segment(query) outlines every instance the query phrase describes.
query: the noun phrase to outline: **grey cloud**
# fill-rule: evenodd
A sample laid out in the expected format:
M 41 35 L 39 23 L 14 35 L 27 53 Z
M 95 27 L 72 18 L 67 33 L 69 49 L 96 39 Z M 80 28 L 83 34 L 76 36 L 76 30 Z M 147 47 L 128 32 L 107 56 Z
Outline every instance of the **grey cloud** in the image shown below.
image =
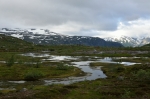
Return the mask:
M 59 25 L 66 24 L 69 22 L 73 22 L 80 25 L 80 26 L 86 26 L 89 28 L 85 28 L 90 31 L 91 29 L 96 30 L 100 30 L 113 31 L 117 29 L 118 24 L 120 21 L 125 22 L 139 19 L 140 18 L 149 18 L 150 14 L 150 9 L 149 11 L 150 5 L 150 1 L 148 0 L 142 1 L 144 0 L 121 0 L 123 1 L 117 0 L 69 0 L 1 0 L 0 3 L 0 19 L 7 20 L 12 20 L 23 26 L 36 26 L 40 27 L 51 26 L 55 26 Z M 84 34 L 83 30 L 82 32 L 82 27 L 81 27 L 81 32 Z M 6 23 L 9 24 L 14 24 L 12 23 Z

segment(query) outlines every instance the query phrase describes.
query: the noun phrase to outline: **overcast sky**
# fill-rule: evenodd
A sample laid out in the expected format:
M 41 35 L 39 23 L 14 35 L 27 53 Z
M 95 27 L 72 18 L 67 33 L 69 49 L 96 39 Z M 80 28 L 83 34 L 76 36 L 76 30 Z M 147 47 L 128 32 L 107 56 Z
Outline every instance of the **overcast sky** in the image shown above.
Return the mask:
M 150 0 L 0 0 L 0 28 L 6 27 L 9 28 L 39 28 L 50 29 L 51 31 L 63 34 L 70 35 L 92 36 L 105 37 L 117 37 L 122 35 L 129 36 L 137 37 L 146 36 L 150 36 Z

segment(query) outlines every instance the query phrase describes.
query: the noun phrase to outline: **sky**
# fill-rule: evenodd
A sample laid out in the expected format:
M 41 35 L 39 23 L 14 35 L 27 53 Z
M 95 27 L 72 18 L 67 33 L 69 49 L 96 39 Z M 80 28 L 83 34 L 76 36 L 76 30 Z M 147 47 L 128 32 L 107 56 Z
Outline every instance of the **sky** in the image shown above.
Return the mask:
M 60 33 L 61 34 L 75 36 L 73 35 L 82 36 L 105 37 L 119 37 L 123 35 L 125 36 L 138 37 L 150 36 L 150 0 L 0 0 L 0 28 L 35 28 L 48 29 L 54 32 Z

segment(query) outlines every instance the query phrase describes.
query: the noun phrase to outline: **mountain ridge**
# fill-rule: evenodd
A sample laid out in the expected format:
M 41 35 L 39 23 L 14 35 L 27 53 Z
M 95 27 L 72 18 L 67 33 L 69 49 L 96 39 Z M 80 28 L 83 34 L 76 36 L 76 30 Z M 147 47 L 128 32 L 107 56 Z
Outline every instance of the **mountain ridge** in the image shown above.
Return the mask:
M 123 47 L 120 43 L 108 41 L 106 41 L 103 39 L 98 37 L 82 36 L 74 36 L 62 35 L 58 33 L 53 32 L 47 29 L 36 29 L 32 28 L 28 29 L 21 29 L 17 28 L 13 29 L 7 28 L 3 28 L 0 30 L 0 34 L 4 34 L 10 36 L 16 37 L 23 40 L 31 42 L 35 44 L 50 45 L 64 45 L 62 44 L 69 45 L 79 45 L 94 46 L 111 47 Z
M 118 42 L 125 46 L 126 47 L 136 47 L 145 45 L 150 43 L 150 37 L 143 37 L 139 38 L 126 36 L 120 36 L 122 37 L 117 38 L 119 37 L 110 37 L 102 38 L 106 41 L 109 41 Z

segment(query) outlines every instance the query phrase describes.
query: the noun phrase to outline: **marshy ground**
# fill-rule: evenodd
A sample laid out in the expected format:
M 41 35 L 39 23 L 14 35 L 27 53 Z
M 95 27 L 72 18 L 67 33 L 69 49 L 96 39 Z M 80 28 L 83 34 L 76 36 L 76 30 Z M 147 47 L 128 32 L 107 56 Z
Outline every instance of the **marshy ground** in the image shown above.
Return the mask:
M 60 99 L 150 99 L 150 63 L 149 52 L 148 48 L 106 48 L 94 47 L 78 46 L 52 46 L 54 47 L 45 48 L 46 52 L 44 57 L 39 57 L 25 56 L 21 55 L 29 52 L 1 52 L 0 55 L 0 99 Z M 76 62 L 84 62 L 84 63 L 88 62 L 88 64 L 83 64 L 83 66 L 88 66 L 94 70 L 96 69 L 101 70 L 108 77 L 100 77 L 92 80 L 86 79 L 88 73 L 83 72 L 82 64 L 78 67 L 79 66 L 74 66 Z M 73 77 L 85 77 L 85 79 L 81 81 L 73 82 L 73 80 L 69 79 L 69 84 L 45 84 L 44 80 L 49 80 L 58 78 L 64 79 L 62 78 Z M 75 58 L 61 60 L 53 59 L 51 55 L 64 56 L 70 56 Z M 141 63 L 140 64 L 124 65 L 123 62 Z M 43 55 L 45 52 L 41 51 L 32 51 L 35 53 Z M 20 83 L 18 82 L 13 83 L 10 81 L 20 81 Z M 102 61 L 106 57 L 110 57 L 104 61 Z

